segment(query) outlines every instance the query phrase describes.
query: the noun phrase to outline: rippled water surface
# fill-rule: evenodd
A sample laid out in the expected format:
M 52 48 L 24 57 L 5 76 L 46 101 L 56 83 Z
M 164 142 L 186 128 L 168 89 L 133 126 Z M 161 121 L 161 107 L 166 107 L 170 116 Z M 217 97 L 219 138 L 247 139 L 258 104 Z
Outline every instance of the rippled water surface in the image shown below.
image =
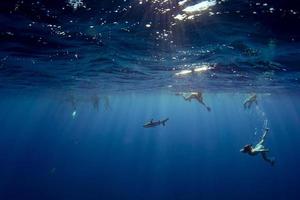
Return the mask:
M 156 0 L 98 1 L 72 0 L 68 1 L 13 1 L 1 2 L 1 7 L 0 88 L 16 88 L 61 89 L 65 90 L 76 89 L 122 90 L 159 89 L 165 88 L 182 89 L 196 88 L 222 90 L 226 89 L 233 90 L 238 88 L 244 90 L 260 89 L 264 90 L 279 89 L 298 89 L 299 81 L 299 7 L 298 3 L 290 1 L 247 1 L 243 0 L 175 1 Z M 204 67 L 208 70 L 193 72 L 193 69 Z M 191 70 L 192 72 L 179 75 L 182 70 Z

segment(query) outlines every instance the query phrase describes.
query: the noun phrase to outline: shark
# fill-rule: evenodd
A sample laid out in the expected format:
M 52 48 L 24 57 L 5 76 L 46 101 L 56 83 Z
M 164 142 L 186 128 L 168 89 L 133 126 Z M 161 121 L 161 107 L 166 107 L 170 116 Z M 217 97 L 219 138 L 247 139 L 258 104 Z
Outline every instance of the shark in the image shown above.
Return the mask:
M 144 128 L 148 128 L 155 127 L 161 125 L 165 126 L 166 122 L 170 119 L 168 118 L 167 118 L 163 120 L 154 121 L 152 118 L 151 121 L 148 122 L 143 125 Z

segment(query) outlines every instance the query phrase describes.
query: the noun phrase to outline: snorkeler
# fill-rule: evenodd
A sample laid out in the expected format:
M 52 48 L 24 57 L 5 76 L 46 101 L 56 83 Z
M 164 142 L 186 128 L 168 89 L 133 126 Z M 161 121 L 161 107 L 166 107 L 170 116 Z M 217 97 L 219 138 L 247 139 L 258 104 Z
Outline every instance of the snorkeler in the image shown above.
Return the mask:
M 194 99 L 198 101 L 200 103 L 210 112 L 211 110 L 211 108 L 204 103 L 203 96 L 201 92 L 191 92 L 187 93 L 179 93 L 175 95 L 182 95 L 184 99 L 185 100 L 191 102 L 192 99 Z
M 255 103 L 257 106 L 257 96 L 258 95 L 254 94 L 253 95 L 246 99 L 243 104 L 244 105 L 244 109 L 250 109 L 253 103 Z
M 255 156 L 259 154 L 261 154 L 263 159 L 267 162 L 269 162 L 273 167 L 275 163 L 275 159 L 272 159 L 267 156 L 267 154 L 269 151 L 269 149 L 265 148 L 263 145 L 265 141 L 265 138 L 269 130 L 268 128 L 265 128 L 265 131 L 259 143 L 255 145 L 254 149 L 252 145 L 252 144 L 245 145 L 240 151 L 240 152 L 245 153 L 249 154 L 247 155 Z

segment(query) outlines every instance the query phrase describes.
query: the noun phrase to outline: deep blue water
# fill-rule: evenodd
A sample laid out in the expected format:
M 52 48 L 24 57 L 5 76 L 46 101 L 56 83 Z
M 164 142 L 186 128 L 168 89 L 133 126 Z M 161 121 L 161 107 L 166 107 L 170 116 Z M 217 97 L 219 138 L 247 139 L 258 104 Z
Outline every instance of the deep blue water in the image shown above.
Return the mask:
M 0 172 L 1 176 L 0 187 L 1 199 L 172 199 L 299 199 L 298 185 L 300 174 L 298 170 L 300 166 L 298 146 L 300 145 L 299 127 L 300 117 L 299 95 L 277 95 L 259 94 L 259 107 L 245 111 L 241 103 L 246 95 L 244 94 L 209 93 L 205 95 L 207 103 L 213 109 L 210 113 L 195 101 L 190 103 L 177 96 L 162 93 L 132 94 L 109 95 L 110 108 L 105 108 L 101 103 L 98 111 L 94 109 L 91 103 L 83 98 L 77 107 L 77 116 L 73 119 L 71 115 L 72 109 L 68 102 L 47 95 L 37 96 L 12 96 L 0 99 L 1 140 L 0 145 L 1 159 Z M 273 167 L 259 156 L 253 157 L 240 153 L 239 149 L 245 144 L 258 142 L 266 119 L 270 130 L 266 144 L 271 151 L 269 155 L 276 156 L 276 163 Z M 170 117 L 165 127 L 161 126 L 150 129 L 146 129 L 141 126 L 152 117 L 159 118 Z
M 300 160 L 299 156 L 300 136 L 300 4 L 295 0 L 207 0 L 189 0 L 185 1 L 171 0 L 71 0 L 11 0 L 0 2 L 0 181 L 0 200 L 39 199 L 85 199 L 89 200 L 108 199 L 178 199 L 182 200 L 207 199 L 299 199 Z M 265 146 L 270 149 L 269 156 L 276 159 L 274 167 L 264 161 L 260 155 L 252 156 L 241 153 L 240 149 L 246 144 L 257 144 L 265 128 L 269 128 Z M 185 101 L 183 97 L 175 94 L 184 92 L 202 92 L 204 102 L 211 108 L 211 112 L 195 100 Z M 143 128 L 144 124 L 152 119 L 159 120 L 169 118 L 166 125 L 153 128 Z M 249 109 L 244 109 L 243 101 L 256 92 L 258 102 Z

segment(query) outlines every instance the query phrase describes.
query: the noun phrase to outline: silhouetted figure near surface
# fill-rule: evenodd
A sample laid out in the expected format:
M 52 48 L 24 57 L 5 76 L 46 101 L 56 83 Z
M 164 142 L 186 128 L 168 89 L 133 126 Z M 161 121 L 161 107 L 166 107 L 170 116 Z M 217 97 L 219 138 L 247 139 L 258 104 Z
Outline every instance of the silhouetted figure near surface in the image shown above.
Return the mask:
M 111 109 L 110 105 L 110 101 L 108 96 L 104 96 L 104 106 L 105 110 L 110 110 Z
M 98 95 L 94 95 L 94 97 L 93 95 L 91 99 L 92 101 L 93 107 L 98 113 L 99 109 L 100 99 Z
M 243 106 L 244 104 L 244 109 L 250 109 L 253 103 L 255 103 L 257 105 L 258 104 L 257 101 L 257 96 L 258 95 L 254 94 L 253 95 L 249 97 L 244 101 Z
M 270 129 L 266 128 L 264 133 L 259 143 L 255 145 L 254 149 L 252 145 L 252 144 L 245 145 L 240 151 L 241 152 L 249 154 L 247 155 L 255 156 L 259 154 L 261 154 L 263 159 L 267 162 L 274 166 L 275 162 L 275 160 L 274 158 L 272 159 L 267 156 L 267 154 L 269 151 L 270 150 L 264 147 L 265 138 Z
M 186 93 L 178 93 L 175 95 L 179 95 L 183 96 L 184 100 L 191 102 L 194 99 L 198 101 L 200 103 L 210 112 L 211 110 L 211 108 L 204 103 L 203 96 L 201 92 L 190 92 Z

